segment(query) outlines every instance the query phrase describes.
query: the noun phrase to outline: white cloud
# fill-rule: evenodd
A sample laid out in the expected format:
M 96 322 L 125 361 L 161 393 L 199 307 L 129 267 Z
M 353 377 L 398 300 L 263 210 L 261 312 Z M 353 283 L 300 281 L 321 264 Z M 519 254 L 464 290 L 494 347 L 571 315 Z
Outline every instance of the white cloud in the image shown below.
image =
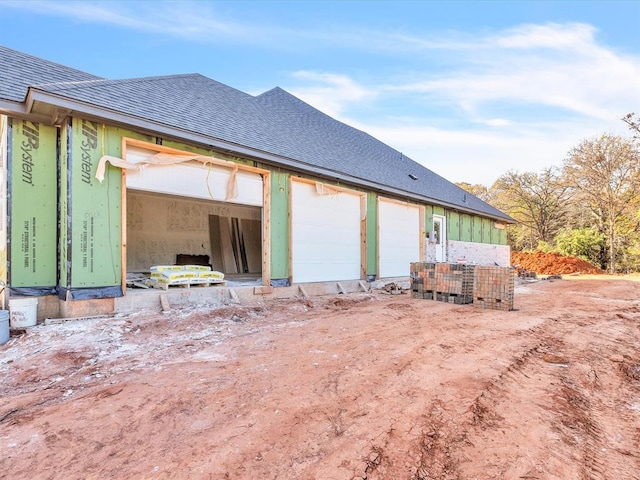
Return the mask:
M 105 24 L 140 31 L 165 35 L 193 41 L 209 41 L 227 38 L 237 40 L 250 39 L 259 41 L 265 36 L 258 33 L 260 29 L 233 20 L 214 10 L 209 2 L 186 1 L 176 2 L 157 1 L 151 2 L 133 2 L 111 1 L 90 2 L 82 1 L 63 2 L 53 1 L 1 1 L 0 6 L 28 11 L 35 14 L 60 16 L 79 21 L 100 24 Z
M 501 118 L 491 118 L 493 119 L 481 120 L 476 120 L 477 122 L 486 124 L 486 125 L 494 127 L 505 127 L 510 125 L 513 123 L 508 120 Z
M 561 108 L 579 114 L 597 118 L 604 118 L 624 113 L 635 96 L 636 102 L 640 97 L 640 58 L 620 55 L 598 45 L 593 36 L 595 30 L 591 27 L 578 24 L 569 25 L 523 26 L 520 32 L 513 28 L 503 35 L 478 39 L 479 48 L 473 52 L 473 58 L 468 58 L 466 51 L 460 51 L 461 58 L 457 70 L 442 74 L 436 79 L 430 78 L 392 87 L 400 91 L 427 95 L 441 101 L 445 99 L 471 113 L 492 102 L 503 101 Z
M 336 118 L 342 116 L 345 109 L 350 105 L 373 101 L 379 93 L 360 85 L 352 79 L 345 75 L 322 73 L 306 71 L 293 72 L 293 78 L 303 80 L 305 85 L 300 85 L 289 90 L 294 95 L 302 99 L 328 115 Z M 307 81 L 313 84 L 308 86 Z
M 516 135 L 510 130 L 482 130 L 478 131 L 448 130 L 426 126 L 417 126 L 413 128 L 373 127 L 365 125 L 357 125 L 362 129 L 400 150 L 408 156 L 449 180 L 457 182 L 479 183 L 489 186 L 502 174 L 509 170 L 526 171 L 537 171 L 552 165 L 560 165 L 571 147 L 576 143 L 575 138 L 581 138 L 582 132 L 572 129 L 567 125 L 557 124 L 541 136 L 539 131 Z
M 627 131 L 620 119 L 626 112 L 640 110 L 640 58 L 618 53 L 599 44 L 595 38 L 596 30 L 592 26 L 580 24 L 525 25 L 489 35 L 463 39 L 458 35 L 451 39 L 441 38 L 439 43 L 414 39 L 405 40 L 426 50 L 446 50 L 453 60 L 448 69 L 434 73 L 425 64 L 424 73 L 414 73 L 419 69 L 413 64 L 412 77 L 370 85 L 359 85 L 357 81 L 341 75 L 341 82 L 328 82 L 329 76 L 307 76 L 303 86 L 298 82 L 302 77 L 295 77 L 290 90 L 321 110 L 328 108 L 340 119 L 373 135 L 450 180 L 489 184 L 507 170 L 533 171 L 561 163 L 569 149 L 583 139 L 605 132 L 627 135 Z M 372 100 L 386 105 L 386 117 L 368 117 Z M 434 104 L 439 108 L 438 115 L 428 116 Z M 365 91 L 368 95 L 352 96 L 349 92 Z
M 617 52 L 599 42 L 596 27 L 581 23 L 524 24 L 499 31 L 433 32 L 418 35 L 399 30 L 374 31 L 357 25 L 324 25 L 320 28 L 297 24 L 294 29 L 277 24 L 277 18 L 236 17 L 235 3 L 187 2 L 58 2 L 49 1 L 9 2 L 0 0 L 0 7 L 21 9 L 38 14 L 63 16 L 74 20 L 110 25 L 193 42 L 227 42 L 269 48 L 280 56 L 284 50 L 335 52 L 337 58 L 367 56 L 379 59 L 379 64 L 332 68 L 330 63 L 318 64 L 317 70 L 293 71 L 283 88 L 331 116 L 366 131 L 453 181 L 489 183 L 508 169 L 535 170 L 561 162 L 569 148 L 582 139 L 605 132 L 628 133 L 620 118 L 629 111 L 640 111 L 640 56 Z M 392 57 L 394 70 L 384 63 Z M 261 91 L 274 87 L 267 83 Z
M 564 50 L 575 53 L 592 44 L 596 29 L 591 25 L 576 23 L 560 24 L 553 23 L 543 25 L 527 24 L 509 29 L 491 38 L 484 44 L 491 49 L 495 46 L 511 49 L 547 48 L 553 50 Z

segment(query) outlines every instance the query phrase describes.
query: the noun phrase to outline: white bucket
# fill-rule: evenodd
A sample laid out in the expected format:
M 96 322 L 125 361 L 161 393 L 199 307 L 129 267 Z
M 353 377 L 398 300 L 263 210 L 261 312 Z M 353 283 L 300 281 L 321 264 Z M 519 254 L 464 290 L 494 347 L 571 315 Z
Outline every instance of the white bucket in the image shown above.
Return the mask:
M 19 298 L 14 299 L 9 299 L 10 319 L 11 328 L 19 328 L 35 326 L 37 322 L 37 298 Z
M 10 337 L 9 322 L 9 312 L 6 310 L 0 310 L 0 344 L 4 344 L 8 341 Z

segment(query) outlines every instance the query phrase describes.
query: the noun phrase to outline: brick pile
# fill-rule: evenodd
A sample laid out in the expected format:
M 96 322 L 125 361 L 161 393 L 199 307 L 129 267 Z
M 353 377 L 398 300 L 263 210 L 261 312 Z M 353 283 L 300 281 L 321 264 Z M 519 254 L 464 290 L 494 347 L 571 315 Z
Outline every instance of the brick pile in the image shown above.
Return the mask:
M 435 267 L 436 291 L 436 300 L 458 304 L 468 304 L 473 303 L 474 265 L 443 263 L 437 263 Z
M 475 270 L 473 292 L 473 302 L 475 306 L 482 308 L 510 311 L 513 310 L 514 298 L 514 286 L 515 270 L 511 268 L 492 266 L 477 266 Z
M 457 304 L 474 304 L 481 308 L 504 310 L 508 311 L 513 309 L 515 269 L 505 267 L 483 266 L 461 264 L 416 262 L 410 264 L 410 272 L 412 296 L 416 298 L 435 300 Z
M 433 300 L 436 290 L 435 267 L 435 263 L 420 262 L 410 263 L 410 274 L 412 294 L 413 298 L 421 298 Z

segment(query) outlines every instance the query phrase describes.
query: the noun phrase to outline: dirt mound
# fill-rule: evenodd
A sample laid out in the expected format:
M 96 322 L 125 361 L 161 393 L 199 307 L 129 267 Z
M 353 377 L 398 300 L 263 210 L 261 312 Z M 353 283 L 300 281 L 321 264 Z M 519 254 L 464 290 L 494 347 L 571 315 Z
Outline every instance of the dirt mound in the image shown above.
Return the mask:
M 540 251 L 530 252 L 521 252 L 511 251 L 511 265 L 520 267 L 530 271 L 545 275 L 569 274 L 573 273 L 594 274 L 603 274 L 607 272 L 579 258 L 571 256 L 564 256 L 558 253 L 545 253 Z

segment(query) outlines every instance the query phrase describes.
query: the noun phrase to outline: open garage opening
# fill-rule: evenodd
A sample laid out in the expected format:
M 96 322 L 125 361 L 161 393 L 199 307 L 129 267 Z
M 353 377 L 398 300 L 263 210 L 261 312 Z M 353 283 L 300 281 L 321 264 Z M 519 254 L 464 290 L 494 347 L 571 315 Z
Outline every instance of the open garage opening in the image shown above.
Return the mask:
M 217 271 L 224 273 L 228 283 L 261 285 L 262 281 L 262 208 L 127 189 L 127 247 L 126 252 L 127 275 L 129 280 L 148 274 L 153 265 L 206 265 Z

